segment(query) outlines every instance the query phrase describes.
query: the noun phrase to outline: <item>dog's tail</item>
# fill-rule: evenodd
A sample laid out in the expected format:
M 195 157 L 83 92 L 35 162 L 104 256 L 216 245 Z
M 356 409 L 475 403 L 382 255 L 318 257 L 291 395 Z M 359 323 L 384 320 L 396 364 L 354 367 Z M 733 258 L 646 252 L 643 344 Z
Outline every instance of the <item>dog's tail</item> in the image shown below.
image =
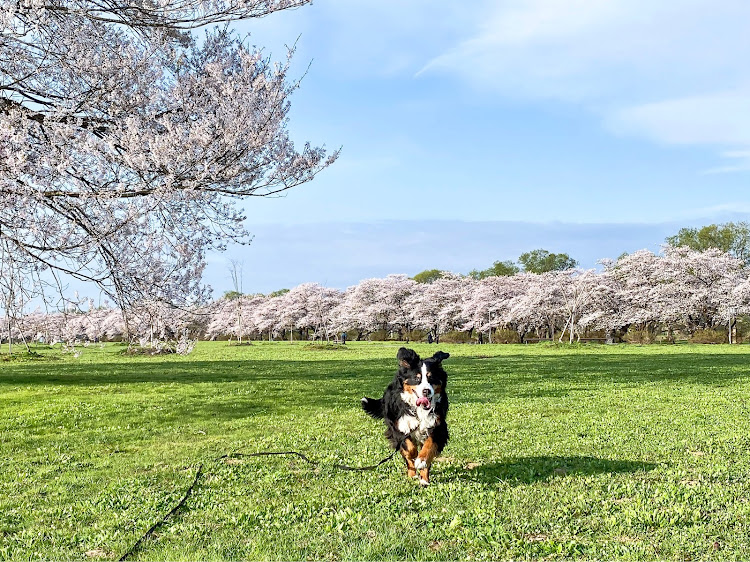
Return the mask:
M 381 419 L 384 417 L 383 410 L 383 400 L 364 397 L 361 400 L 361 404 L 363 409 L 367 414 L 376 419 Z

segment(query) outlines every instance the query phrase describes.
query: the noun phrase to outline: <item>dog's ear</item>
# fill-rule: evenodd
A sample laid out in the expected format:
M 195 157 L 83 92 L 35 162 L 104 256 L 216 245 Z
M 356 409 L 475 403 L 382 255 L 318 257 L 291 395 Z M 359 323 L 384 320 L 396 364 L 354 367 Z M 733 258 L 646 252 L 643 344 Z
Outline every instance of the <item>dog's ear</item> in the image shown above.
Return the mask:
M 413 350 L 402 347 L 398 350 L 397 357 L 400 366 L 404 368 L 415 368 L 418 366 L 420 359 L 419 355 Z
M 436 352 L 432 358 L 436 363 L 440 363 L 444 360 L 449 358 L 450 354 L 446 352 L 439 351 L 437 352 Z

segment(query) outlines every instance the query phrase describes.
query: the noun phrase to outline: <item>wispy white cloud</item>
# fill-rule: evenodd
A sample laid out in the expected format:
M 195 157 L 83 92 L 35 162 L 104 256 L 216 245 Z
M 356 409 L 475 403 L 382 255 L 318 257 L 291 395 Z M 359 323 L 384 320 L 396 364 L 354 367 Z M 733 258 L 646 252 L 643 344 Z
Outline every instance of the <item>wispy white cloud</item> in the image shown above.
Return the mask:
M 704 92 L 707 83 L 726 87 L 726 82 L 748 75 L 744 55 L 750 45 L 746 24 L 750 15 L 750 3 L 734 0 L 663 0 L 659 2 L 640 0 L 527 0 L 521 3 L 503 2 L 488 6 L 473 34 L 429 61 L 420 72 L 446 73 L 461 77 L 480 87 L 496 89 L 504 93 L 569 98 L 572 91 L 585 101 L 603 97 L 619 100 L 673 96 L 696 88 Z
M 750 171 L 750 150 L 737 150 L 733 151 L 726 151 L 719 154 L 722 158 L 727 159 L 735 163 L 722 166 L 719 166 L 705 170 L 703 173 L 707 175 Z M 750 213 L 750 205 L 746 205 L 744 208 L 746 212 Z
M 635 134 L 668 144 L 705 144 L 750 146 L 750 89 L 746 89 L 695 96 L 691 96 L 626 107 L 615 111 L 607 117 L 608 126 L 617 132 Z M 741 151 L 725 151 L 722 155 L 729 158 L 746 158 L 749 151 Z
M 679 212 L 675 214 L 674 219 L 678 221 L 687 221 L 696 225 L 700 224 L 704 225 L 708 223 L 718 223 L 730 221 L 746 220 L 746 215 L 750 213 L 750 202 L 746 201 L 736 201 L 711 206 L 688 209 Z
M 459 78 L 474 87 L 525 100 L 554 99 L 576 104 L 601 116 L 605 125 L 613 131 L 668 144 L 712 145 L 741 149 L 750 147 L 750 68 L 745 61 L 750 45 L 747 23 L 750 19 L 750 3 L 743 0 L 575 0 L 527 0 L 521 3 L 501 2 L 488 9 L 472 34 L 427 62 L 417 75 L 445 75 Z M 723 171 L 743 169 L 738 166 L 724 166 Z
M 601 118 L 603 127 L 612 132 L 663 144 L 712 146 L 722 161 L 702 173 L 714 174 L 747 171 L 748 159 L 723 155 L 728 151 L 750 149 L 750 66 L 745 62 L 750 45 L 747 23 L 750 19 L 750 3 L 746 0 L 544 0 L 474 0 L 470 3 L 458 3 L 447 0 L 325 0 L 281 16 L 266 18 L 250 25 L 255 39 L 277 53 L 300 35 L 301 64 L 306 66 L 305 47 L 315 45 L 315 53 L 324 61 L 313 61 L 313 72 L 342 79 L 424 77 L 466 84 L 481 91 L 531 103 L 552 100 L 572 104 Z
M 387 77 L 413 74 L 425 60 L 460 38 L 467 28 L 472 28 L 479 9 L 491 0 L 474 0 L 471 7 L 448 0 L 365 0 L 323 0 L 304 8 L 239 25 L 244 29 L 251 31 L 261 44 L 279 47 L 301 35 L 301 44 L 315 44 L 314 50 L 325 59 L 330 69 L 343 77 Z

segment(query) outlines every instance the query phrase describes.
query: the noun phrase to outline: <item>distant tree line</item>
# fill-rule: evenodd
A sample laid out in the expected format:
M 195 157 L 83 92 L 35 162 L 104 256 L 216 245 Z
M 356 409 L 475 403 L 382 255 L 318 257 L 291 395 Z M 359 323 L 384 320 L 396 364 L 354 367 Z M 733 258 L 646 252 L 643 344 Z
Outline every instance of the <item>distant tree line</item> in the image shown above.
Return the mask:
M 539 249 L 521 254 L 516 263 L 510 260 L 502 261 L 495 261 L 491 267 L 483 270 L 472 270 L 467 275 L 473 279 L 478 280 L 490 277 L 511 276 L 521 272 L 535 273 L 539 274 L 554 271 L 560 271 L 574 268 L 578 266 L 578 262 L 565 253 L 555 254 L 543 249 Z M 413 279 L 419 283 L 431 283 L 442 277 L 445 272 L 438 269 L 429 269 L 414 275 Z

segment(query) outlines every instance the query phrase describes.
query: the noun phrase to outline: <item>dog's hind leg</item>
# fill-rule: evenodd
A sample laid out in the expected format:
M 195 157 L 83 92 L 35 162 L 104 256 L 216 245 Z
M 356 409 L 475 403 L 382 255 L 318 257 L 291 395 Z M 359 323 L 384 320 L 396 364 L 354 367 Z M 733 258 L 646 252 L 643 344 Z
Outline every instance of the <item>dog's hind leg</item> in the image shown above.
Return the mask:
M 400 451 L 406 462 L 407 468 L 407 476 L 411 478 L 417 477 L 417 470 L 415 466 L 415 459 L 418 454 L 418 449 L 412 440 L 407 437 L 402 443 L 400 447 Z

